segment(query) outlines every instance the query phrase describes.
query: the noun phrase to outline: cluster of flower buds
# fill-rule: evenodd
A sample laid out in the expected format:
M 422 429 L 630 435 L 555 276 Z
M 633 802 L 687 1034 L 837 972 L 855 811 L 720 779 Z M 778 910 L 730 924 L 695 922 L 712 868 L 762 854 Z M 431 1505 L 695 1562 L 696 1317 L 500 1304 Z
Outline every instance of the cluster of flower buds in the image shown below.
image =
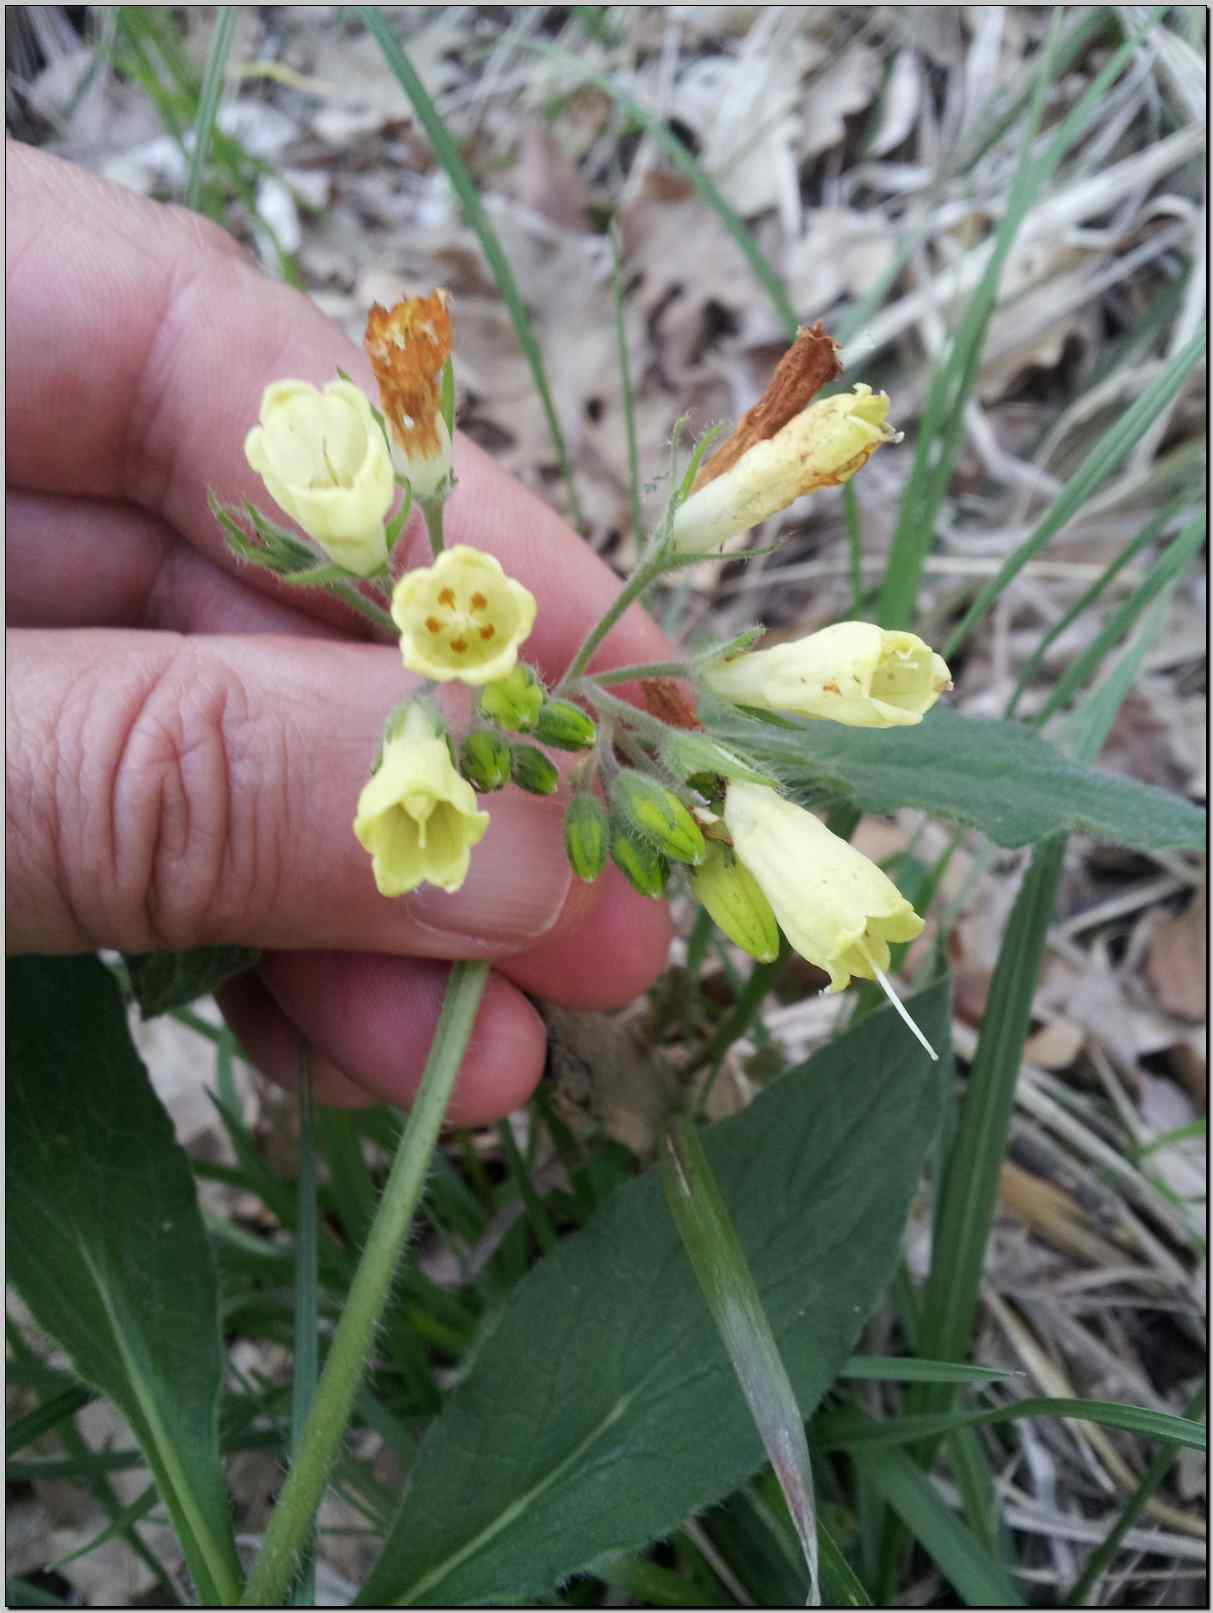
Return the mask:
M 721 743 L 699 723 L 699 696 L 743 710 L 885 729 L 917 724 L 951 684 L 947 666 L 919 637 L 861 622 L 842 622 L 795 641 L 751 649 L 752 634 L 645 682 L 647 710 L 612 697 L 586 665 L 616 611 L 594 631 L 555 694 L 518 655 L 534 626 L 537 600 L 488 553 L 441 541 L 441 507 L 452 488 L 453 375 L 450 299 L 438 292 L 371 311 L 364 344 L 380 388 L 381 411 L 344 376 L 322 389 L 291 379 L 268 386 L 245 452 L 275 502 L 322 551 L 322 559 L 249 505 L 252 541 L 229 510 L 214 506 L 235 551 L 296 582 L 329 586 L 334 574 L 367 580 L 388 602 L 404 666 L 425 685 L 388 718 L 376 766 L 358 801 L 354 827 L 383 895 L 400 896 L 425 883 L 458 890 L 490 820 L 476 800 L 511 785 L 545 797 L 560 791 L 563 771 L 548 752 L 575 753 L 564 820 L 564 849 L 576 878 L 592 883 L 611 861 L 638 892 L 660 901 L 680 868 L 696 898 L 730 939 L 758 960 L 775 959 L 781 938 L 828 974 L 832 992 L 856 977 L 887 983 L 892 946 L 915 939 L 924 923 L 887 876 L 811 812 L 786 798 L 757 760 Z M 810 491 L 847 482 L 895 432 L 888 423 L 888 398 L 861 384 L 820 401 L 814 395 L 840 373 L 836 346 L 819 326 L 799 333 L 762 399 L 677 492 L 619 606 L 688 557 L 713 551 Z M 414 500 L 425 514 L 435 559 L 392 580 L 390 560 Z M 470 716 L 457 739 L 427 690 L 454 682 L 474 690 Z

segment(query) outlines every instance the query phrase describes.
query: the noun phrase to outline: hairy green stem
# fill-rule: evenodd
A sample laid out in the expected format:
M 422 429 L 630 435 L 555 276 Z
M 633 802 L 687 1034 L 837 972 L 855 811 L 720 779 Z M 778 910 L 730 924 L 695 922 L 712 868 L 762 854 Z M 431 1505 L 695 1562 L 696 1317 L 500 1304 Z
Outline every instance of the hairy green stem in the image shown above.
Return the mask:
M 594 674 L 590 681 L 603 687 L 649 678 L 684 678 L 690 675 L 691 667 L 684 661 L 670 661 L 666 662 L 638 663 Z
M 318 1384 L 296 1459 L 288 1473 L 242 1598 L 243 1605 L 281 1605 L 291 1582 L 349 1420 L 420 1196 L 437 1136 L 468 1043 L 490 967 L 479 960 L 453 963 L 441 1012 L 418 1094 L 411 1110 Z
M 647 589 L 668 566 L 665 555 L 652 556 L 641 564 L 624 585 L 620 592 L 594 628 L 590 630 L 569 667 L 557 693 L 562 691 L 585 672 L 594 653 L 631 604 Z
M 388 612 L 381 607 L 368 600 L 351 583 L 335 584 L 333 591 L 338 598 L 376 626 L 389 632 L 394 636 L 398 636 L 399 630 Z
M 442 497 L 417 500 L 423 512 L 428 537 L 433 555 L 436 559 L 444 550 L 444 501 Z

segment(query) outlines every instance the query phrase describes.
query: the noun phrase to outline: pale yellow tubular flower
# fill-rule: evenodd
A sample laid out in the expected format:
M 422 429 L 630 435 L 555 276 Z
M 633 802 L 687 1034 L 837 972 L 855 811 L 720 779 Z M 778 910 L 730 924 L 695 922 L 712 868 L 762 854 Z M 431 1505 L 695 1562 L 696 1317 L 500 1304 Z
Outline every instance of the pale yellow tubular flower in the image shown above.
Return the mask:
M 843 991 L 853 975 L 873 981 L 890 968 L 890 943 L 913 940 L 923 929 L 923 922 L 889 878 L 866 857 L 833 833 L 815 816 L 764 786 L 734 780 L 727 787 L 724 816 L 737 855 L 765 894 L 788 941 L 799 954 L 830 974 L 830 991 Z
M 305 381 L 285 380 L 271 384 L 263 393 L 258 424 L 246 435 L 245 457 L 264 482 L 272 498 L 338 565 L 359 576 L 370 576 L 387 561 L 384 521 L 397 493 L 392 462 L 383 434 L 374 420 L 369 399 L 352 383 L 337 379 L 321 391 Z
M 740 655 L 731 660 L 712 664 L 702 672 L 703 682 L 716 694 L 736 704 L 764 710 L 835 721 L 850 726 L 885 728 L 916 724 L 952 684 L 947 664 L 918 637 L 905 631 L 884 630 L 870 623 L 842 622 L 798 640 Z
M 375 881 L 383 896 L 398 897 L 427 882 L 451 893 L 459 888 L 467 876 L 472 848 L 482 839 L 490 823 L 489 813 L 477 809 L 475 792 L 454 768 L 446 743 L 422 706 L 410 706 L 396 733 L 385 743 L 380 766 L 361 792 L 353 827 L 358 840 L 372 856 Z
M 441 682 L 457 679 L 471 685 L 487 684 L 510 673 L 516 663 L 518 651 L 532 629 L 537 609 L 535 597 L 523 586 L 507 576 L 497 559 L 470 546 L 458 545 L 442 551 L 432 566 L 408 571 L 395 586 L 390 612 L 401 634 L 400 644 L 405 666 L 421 676 Z
M 888 424 L 889 398 L 858 382 L 851 392 L 810 403 L 769 438 L 755 443 L 728 469 L 693 492 L 675 514 L 672 531 L 675 549 L 685 553 L 705 553 L 774 515 L 806 493 L 847 482 L 884 443 L 897 440 L 898 435 Z

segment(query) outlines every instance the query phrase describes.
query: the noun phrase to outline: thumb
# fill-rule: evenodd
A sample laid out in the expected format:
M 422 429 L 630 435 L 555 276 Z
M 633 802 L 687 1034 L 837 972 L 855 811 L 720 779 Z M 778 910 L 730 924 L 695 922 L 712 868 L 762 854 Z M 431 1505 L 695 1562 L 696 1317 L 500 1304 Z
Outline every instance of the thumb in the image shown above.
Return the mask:
M 387 712 L 407 694 L 411 683 L 393 649 L 282 637 L 189 637 L 138 631 L 30 629 L 9 633 L 6 770 L 8 950 L 58 952 L 109 946 L 140 951 L 229 942 L 279 949 L 324 948 L 447 957 L 505 957 L 584 919 L 592 893 L 573 885 L 562 848 L 560 803 L 507 791 L 488 800 L 492 820 L 463 889 L 450 895 L 429 886 L 390 902 L 377 893 L 368 857 L 351 832 L 354 812 Z

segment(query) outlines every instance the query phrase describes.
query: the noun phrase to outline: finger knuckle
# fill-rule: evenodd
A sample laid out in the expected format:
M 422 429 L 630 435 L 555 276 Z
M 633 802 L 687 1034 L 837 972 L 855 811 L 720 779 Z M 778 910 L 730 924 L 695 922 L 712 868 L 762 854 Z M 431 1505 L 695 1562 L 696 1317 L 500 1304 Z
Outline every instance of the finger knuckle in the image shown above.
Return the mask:
M 89 807 L 96 821 L 93 837 L 114 908 L 110 928 L 133 950 L 177 949 L 242 937 L 250 914 L 259 909 L 275 876 L 265 825 L 263 775 L 257 767 L 257 723 L 240 682 L 227 666 L 187 646 L 140 667 L 116 700 L 107 696 L 111 715 L 99 746 L 98 774 Z

